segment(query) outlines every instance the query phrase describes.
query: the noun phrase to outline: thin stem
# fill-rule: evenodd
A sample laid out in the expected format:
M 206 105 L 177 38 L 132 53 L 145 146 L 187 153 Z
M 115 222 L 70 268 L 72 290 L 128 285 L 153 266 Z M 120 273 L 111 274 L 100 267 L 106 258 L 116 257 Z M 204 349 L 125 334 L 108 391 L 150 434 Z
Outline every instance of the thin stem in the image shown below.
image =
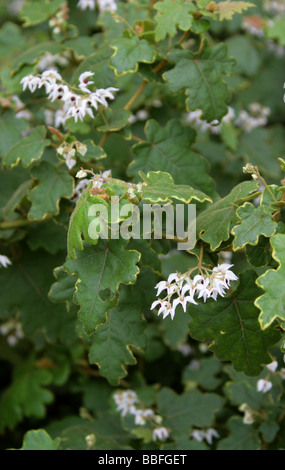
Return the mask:
M 137 90 L 126 105 L 125 105 L 124 109 L 127 110 L 129 110 L 133 104 L 137 99 L 143 91 L 146 86 L 149 82 L 146 80 L 144 80 Z M 168 60 L 167 59 L 163 59 L 152 71 L 155 73 L 159 72 L 168 62 Z
M 148 81 L 146 80 L 144 80 L 137 90 L 125 106 L 124 108 L 125 110 L 129 110 L 134 102 L 135 102 L 140 95 L 141 94 L 148 83 Z
M 103 146 L 105 143 L 110 133 L 111 132 L 106 132 L 101 139 L 98 145 L 100 146 L 98 147 L 103 147 Z
M 190 32 L 188 29 L 186 32 L 185 31 L 183 35 L 180 39 L 179 42 L 180 44 L 184 42 L 184 41 L 188 36 L 190 33 Z
M 0 230 L 7 230 L 14 229 L 20 227 L 26 226 L 27 225 L 31 225 L 31 224 L 44 222 L 52 217 L 53 216 L 49 216 L 44 219 L 40 220 L 19 219 L 17 220 L 6 222 L 4 222 L 0 223 Z

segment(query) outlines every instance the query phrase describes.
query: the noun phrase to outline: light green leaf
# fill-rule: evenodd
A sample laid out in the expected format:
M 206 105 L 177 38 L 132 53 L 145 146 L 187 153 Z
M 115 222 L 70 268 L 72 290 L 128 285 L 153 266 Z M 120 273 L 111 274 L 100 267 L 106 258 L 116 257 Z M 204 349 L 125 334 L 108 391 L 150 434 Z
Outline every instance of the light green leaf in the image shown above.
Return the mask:
M 143 200 L 154 203 L 163 202 L 163 203 L 172 202 L 174 198 L 187 204 L 194 200 L 201 202 L 207 201 L 212 202 L 210 198 L 202 192 L 185 185 L 175 185 L 174 181 L 170 174 L 161 171 L 153 172 L 149 172 L 146 176 L 141 170 L 139 173 L 145 184 L 143 187 L 141 196 Z
M 265 292 L 265 293 L 256 299 L 255 304 L 261 311 L 259 319 L 262 330 L 268 328 L 277 317 L 283 321 L 285 320 L 285 293 L 282 287 L 284 285 L 285 273 L 285 234 L 276 234 L 271 239 L 271 245 L 273 249 L 272 256 L 279 264 L 278 269 L 269 269 L 257 279 L 257 285 L 261 287 Z
M 154 8 L 159 12 L 154 18 L 157 24 L 155 30 L 155 40 L 158 41 L 164 40 L 167 34 L 171 37 L 175 36 L 177 27 L 183 31 L 188 31 L 191 27 L 193 23 L 194 18 L 192 14 L 196 10 L 195 6 L 191 3 L 183 0 L 163 0 L 154 4 Z
M 276 329 L 271 328 L 266 331 L 261 330 L 258 320 L 258 311 L 253 302 L 255 298 L 259 295 L 260 289 L 256 287 L 255 282 L 257 276 L 254 271 L 246 271 L 240 275 L 240 282 L 238 287 L 230 297 L 222 298 L 217 301 L 211 300 L 204 304 L 200 304 L 196 306 L 192 306 L 190 311 L 191 319 L 189 326 L 189 331 L 191 336 L 199 341 L 212 340 L 210 348 L 220 360 L 232 361 L 233 365 L 236 370 L 241 371 L 248 375 L 258 375 L 262 370 L 264 364 L 268 364 L 272 362 L 272 358 L 268 352 L 268 348 L 279 340 L 280 335 Z
M 103 240 L 99 239 L 97 246 L 90 245 L 86 245 L 83 251 L 78 252 L 75 260 L 68 259 L 64 267 L 71 274 L 77 273 L 79 279 L 76 284 L 75 302 L 80 305 L 79 316 L 87 333 L 92 334 L 99 324 L 105 323 L 107 311 L 115 307 L 117 303 L 118 288 L 121 283 L 130 284 L 135 282 L 139 270 L 136 264 L 139 260 L 140 256 L 138 252 L 134 251 L 129 251 L 126 247 L 126 241 L 122 239 L 118 240 Z
M 148 63 L 154 62 L 156 54 L 155 49 L 144 39 L 139 39 L 138 36 L 135 36 L 131 38 L 126 37 L 120 38 L 112 42 L 111 46 L 115 51 L 111 58 L 110 64 L 114 69 L 117 75 L 123 75 L 127 73 L 133 73 L 137 71 L 139 62 Z
M 41 23 L 45 21 L 55 14 L 58 9 L 64 4 L 64 0 L 44 0 L 39 3 L 34 1 L 26 2 L 22 7 L 20 14 L 21 20 L 25 21 L 24 22 L 24 27 L 32 26 Z
M 49 451 L 54 450 L 58 450 L 60 440 L 59 438 L 53 439 L 50 436 L 44 429 L 40 429 L 36 430 L 32 430 L 27 432 L 24 436 L 22 447 L 18 450 L 38 451 L 41 450 Z
M 83 250 L 83 241 L 93 244 L 97 244 L 98 238 L 93 237 L 92 239 L 89 235 L 89 228 L 92 218 L 88 215 L 90 207 L 96 204 L 101 204 L 108 209 L 108 205 L 102 198 L 95 197 L 90 194 L 90 188 L 93 186 L 91 181 L 86 189 L 81 195 L 77 202 L 76 201 L 76 206 L 70 218 L 69 225 L 67 241 L 68 254 L 71 259 L 76 259 L 76 250 Z
M 40 219 L 45 218 L 47 214 L 53 214 L 55 215 L 59 213 L 59 203 L 61 198 L 70 198 L 73 194 L 74 180 L 65 170 L 47 162 L 43 162 L 37 167 L 33 168 L 32 174 L 40 183 L 30 191 L 29 198 L 32 204 L 31 208 L 28 215 L 30 219 Z
M 229 88 L 222 78 L 223 75 L 231 75 L 235 60 L 233 57 L 228 57 L 227 52 L 227 48 L 225 44 L 218 44 L 210 48 L 205 48 L 198 57 L 188 50 L 175 50 L 170 53 L 169 60 L 175 63 L 175 67 L 164 74 L 164 78 L 168 81 L 168 85 L 171 92 L 176 93 L 185 89 L 187 98 L 186 103 L 188 110 L 191 111 L 198 109 L 202 109 L 202 118 L 210 122 L 214 120 L 220 120 L 228 111 L 227 102 L 230 98 Z
M 188 127 L 184 127 L 179 121 L 171 120 L 163 128 L 157 121 L 150 119 L 145 126 L 146 141 L 133 146 L 132 150 L 136 158 L 130 165 L 127 172 L 132 176 L 137 177 L 139 170 L 147 173 L 150 171 L 159 171 L 163 168 L 164 172 L 170 173 L 176 184 L 187 185 L 204 192 L 211 197 L 215 195 L 214 182 L 208 174 L 209 169 L 207 161 L 198 154 L 190 149 L 195 139 L 195 132 Z
M 247 181 L 242 183 L 241 183 L 234 188 L 229 195 L 219 200 L 202 212 L 197 218 L 196 224 L 197 228 L 197 233 L 201 239 L 210 244 L 212 250 L 215 251 L 220 246 L 223 241 L 227 241 L 230 236 L 230 231 L 232 226 L 237 223 L 238 219 L 236 212 L 238 205 L 243 202 L 254 198 L 258 189 L 258 183 L 251 181 Z
M 245 10 L 252 7 L 256 7 L 257 6 L 252 3 L 244 1 L 235 1 L 227 0 L 221 2 L 216 5 L 220 21 L 227 20 L 232 20 L 234 14 L 237 13 L 241 13 Z
M 262 204 L 257 207 L 247 201 L 244 205 L 239 208 L 236 213 L 240 220 L 240 224 L 235 226 L 232 230 L 232 234 L 234 235 L 233 245 L 233 249 L 237 250 L 242 248 L 246 245 L 257 245 L 260 236 L 263 235 L 269 237 L 273 235 L 277 227 L 277 223 L 272 220 L 272 213 L 267 210 Z
M 3 159 L 3 164 L 11 168 L 18 165 L 21 160 L 24 167 L 28 167 L 32 163 L 37 160 L 39 160 L 42 156 L 45 148 L 50 145 L 50 141 L 47 139 L 45 139 L 46 134 L 46 130 L 45 126 L 37 126 L 32 132 L 29 136 L 24 138 L 20 140 L 14 145 L 10 149 L 7 154 Z
M 266 28 L 266 33 L 267 37 L 271 39 L 275 39 L 281 46 L 285 46 L 285 17 L 280 15 L 280 17 L 277 16 L 275 19 L 271 19 L 271 23 L 268 22 Z

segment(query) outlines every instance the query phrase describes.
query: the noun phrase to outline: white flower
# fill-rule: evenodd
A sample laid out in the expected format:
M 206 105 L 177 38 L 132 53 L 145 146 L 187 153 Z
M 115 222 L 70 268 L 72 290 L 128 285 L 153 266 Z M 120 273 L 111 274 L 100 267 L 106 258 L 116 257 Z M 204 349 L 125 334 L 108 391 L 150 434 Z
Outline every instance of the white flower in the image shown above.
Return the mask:
M 177 347 L 177 350 L 185 357 L 191 355 L 192 351 L 192 350 L 191 346 L 187 343 L 183 344 L 179 344 Z
M 209 445 L 211 445 L 213 437 L 218 439 L 220 436 L 216 430 L 212 428 L 209 428 L 208 430 L 204 432 L 204 434 L 205 438 Z
M 87 145 L 80 143 L 78 143 L 77 147 L 77 151 L 81 156 L 85 156 L 87 152 Z
M 230 282 L 238 280 L 238 277 L 229 269 L 234 265 L 226 263 L 223 263 L 213 268 L 211 273 L 207 270 L 205 275 L 204 273 L 195 275 L 193 279 L 191 279 L 187 272 L 183 275 L 176 273 L 171 273 L 168 277 L 168 281 L 160 281 L 155 287 L 157 290 L 157 296 L 159 296 L 164 290 L 166 295 L 164 299 L 160 299 L 152 303 L 151 310 L 158 306 L 159 306 L 158 315 L 163 312 L 163 319 L 170 314 L 172 319 L 174 318 L 175 312 L 178 305 L 181 305 L 185 313 L 186 312 L 188 303 L 198 305 L 194 297 L 196 294 L 198 299 L 203 298 L 205 303 L 210 297 L 216 301 L 218 296 L 224 297 L 227 291 L 230 287 Z
M 243 423 L 246 424 L 252 424 L 255 420 L 253 413 L 253 412 L 249 406 L 245 403 L 243 403 L 239 408 L 240 411 L 244 412 Z
M 81 9 L 82 10 L 86 10 L 87 8 L 91 8 L 89 9 L 94 10 L 95 8 L 95 0 L 79 0 L 77 7 Z
M 39 77 L 36 77 L 32 75 L 28 75 L 28 76 L 23 77 L 20 82 L 23 86 L 23 91 L 25 91 L 28 86 L 29 89 L 32 93 L 38 88 L 41 83 L 41 81 Z
M 87 173 L 83 170 L 81 170 L 77 172 L 76 177 L 77 178 L 82 179 L 80 178 L 85 178 L 87 175 Z
M 152 434 L 153 440 L 154 441 L 159 440 L 163 441 L 167 439 L 169 437 L 169 433 L 168 429 L 162 426 L 160 427 L 158 427 L 153 430 L 153 436 Z
M 272 384 L 269 380 L 259 379 L 257 383 L 257 391 L 260 392 L 266 393 L 272 388 Z
M 89 179 L 82 179 L 76 186 L 74 192 L 74 194 L 72 200 L 74 202 L 76 202 L 79 198 L 83 192 L 87 187 L 91 180 Z
M 204 432 L 201 430 L 194 430 L 190 435 L 190 437 L 196 441 L 201 442 L 203 441 L 204 437 Z
M 45 87 L 45 90 L 48 95 L 48 99 L 53 102 L 56 100 L 62 101 L 63 105 L 61 110 L 56 111 L 55 116 L 55 127 L 64 126 L 67 119 L 73 117 L 76 123 L 79 120 L 83 121 L 84 117 L 87 115 L 94 119 L 92 108 L 98 109 L 98 105 L 108 106 L 108 99 L 115 99 L 113 91 L 118 91 L 118 88 L 110 87 L 106 89 L 98 89 L 93 93 L 86 87 L 94 83 L 88 79 L 95 74 L 89 71 L 82 73 L 79 78 L 79 87 L 83 94 L 78 94 L 73 92 L 72 88 L 65 84 L 60 74 L 56 70 L 50 69 L 45 71 L 39 76 L 28 75 L 22 78 L 21 82 L 24 91 L 27 87 L 32 93 L 38 88 Z
M 121 416 L 123 417 L 127 415 L 130 411 L 131 410 L 133 410 L 133 405 L 138 402 L 138 398 L 136 393 L 131 390 L 128 390 L 124 391 L 118 392 L 113 395 L 114 400 L 117 406 L 117 411 L 121 411 Z M 132 414 L 134 413 L 133 411 Z
M 8 257 L 4 255 L 0 255 L 0 268 L 1 266 L 5 268 L 7 268 L 9 264 L 10 265 L 12 264 Z
M 117 9 L 116 1 L 114 0 L 97 0 L 98 5 L 99 9 L 101 12 L 106 11 L 116 11 Z
M 271 372 L 275 372 L 278 367 L 278 363 L 277 361 L 273 361 L 273 362 L 267 365 L 266 364 L 267 370 L 268 368 Z
M 210 427 L 207 431 L 201 430 L 195 430 L 191 433 L 190 437 L 195 440 L 199 442 L 201 442 L 205 439 L 210 446 L 211 446 L 213 437 L 218 438 L 220 438 L 220 436 L 215 429 L 211 428 Z
M 83 73 L 79 76 L 79 88 L 83 91 L 87 93 L 91 93 L 89 89 L 86 87 L 89 85 L 94 84 L 94 82 L 89 80 L 88 78 L 94 75 L 94 73 L 89 71 L 88 73 L 88 71 Z
M 135 417 L 135 424 L 138 425 L 142 425 L 142 426 L 146 424 L 146 418 L 151 417 L 149 416 L 154 416 L 154 413 L 152 409 L 143 409 L 135 408 L 134 406 L 135 410 L 132 410 L 132 413 Z

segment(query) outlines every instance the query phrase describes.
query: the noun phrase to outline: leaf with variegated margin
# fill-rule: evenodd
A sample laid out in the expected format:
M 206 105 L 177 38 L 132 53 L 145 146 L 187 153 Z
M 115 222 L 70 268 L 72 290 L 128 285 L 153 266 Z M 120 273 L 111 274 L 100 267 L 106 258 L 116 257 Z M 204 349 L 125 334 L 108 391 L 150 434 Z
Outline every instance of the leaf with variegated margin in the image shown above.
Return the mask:
M 110 64 L 114 69 L 116 74 L 119 76 L 123 75 L 127 73 L 133 73 L 138 70 L 138 66 L 140 62 L 147 63 L 153 63 L 155 59 L 156 53 L 154 48 L 144 39 L 140 39 L 136 36 L 131 38 L 127 37 L 123 37 L 116 40 L 111 43 L 111 47 L 115 50 L 110 60 Z
M 219 200 L 199 214 L 196 223 L 198 236 L 204 241 L 210 244 L 212 251 L 214 251 L 220 246 L 223 241 L 227 241 L 230 236 L 230 229 L 238 222 L 238 218 L 236 212 L 239 204 L 248 200 L 254 199 L 256 196 L 258 188 L 257 182 L 251 181 L 245 181 L 234 187 L 230 194 Z
M 62 167 L 58 167 L 48 162 L 44 161 L 38 166 L 32 169 L 32 175 L 40 182 L 30 192 L 28 197 L 32 204 L 31 208 L 28 215 L 29 218 L 38 220 L 44 218 L 49 214 L 53 214 L 55 215 L 59 213 L 59 203 L 61 198 L 68 198 L 72 197 L 74 188 L 74 179 Z
M 191 27 L 193 23 L 194 19 L 193 13 L 195 12 L 196 8 L 192 3 L 181 0 L 163 0 L 154 4 L 154 7 L 158 12 L 154 18 L 157 24 L 155 28 L 155 37 L 156 41 L 164 40 L 167 34 L 171 37 L 175 36 L 178 27 L 181 31 L 188 31 Z
M 228 0 L 220 2 L 216 5 L 219 18 L 220 21 L 227 20 L 232 20 L 234 14 L 237 13 L 242 13 L 243 11 L 256 6 L 252 3 L 244 1 L 235 1 Z
M 141 170 L 139 173 L 145 184 L 143 187 L 141 196 L 143 200 L 154 203 L 163 202 L 163 203 L 172 202 L 173 199 L 181 201 L 187 204 L 193 200 L 201 202 L 206 202 L 204 201 L 212 202 L 210 198 L 205 194 L 189 186 L 183 185 L 176 185 L 171 175 L 168 173 L 160 171 L 154 172 L 149 172 L 146 176 Z
M 231 232 L 234 236 L 233 245 L 233 249 L 237 250 L 242 248 L 246 245 L 257 245 L 260 236 L 263 235 L 269 237 L 273 235 L 277 227 L 277 223 L 272 220 L 272 213 L 270 212 L 261 204 L 257 207 L 247 201 L 245 204 L 238 209 L 236 213 L 240 220 L 240 224 L 234 227 Z
M 42 156 L 45 148 L 50 145 L 50 141 L 47 139 L 45 139 L 46 133 L 46 128 L 43 126 L 37 126 L 32 132 L 29 136 L 16 142 L 16 144 L 11 147 L 9 151 L 3 159 L 3 164 L 11 168 L 18 165 L 21 161 L 24 167 L 28 167 L 30 165 L 35 161 L 40 159 Z
M 285 279 L 285 234 L 277 234 L 272 237 L 270 242 L 273 250 L 272 257 L 279 263 L 279 267 L 276 269 L 269 269 L 257 279 L 256 284 L 266 292 L 255 300 L 255 304 L 260 310 L 259 321 L 262 329 L 267 329 L 277 318 L 285 322 L 285 291 L 283 287 Z
M 149 119 L 145 126 L 146 141 L 137 144 L 133 146 L 132 150 L 135 155 L 135 160 L 132 161 L 128 168 L 128 173 L 139 181 L 138 172 L 142 171 L 147 174 L 150 171 L 159 171 L 163 168 L 164 172 L 170 173 L 176 184 L 188 185 L 203 192 L 211 197 L 217 197 L 214 181 L 209 175 L 209 165 L 206 159 L 191 149 L 191 147 L 194 143 L 196 135 L 195 131 L 187 126 L 183 126 L 178 120 L 171 120 L 163 127 L 153 119 Z

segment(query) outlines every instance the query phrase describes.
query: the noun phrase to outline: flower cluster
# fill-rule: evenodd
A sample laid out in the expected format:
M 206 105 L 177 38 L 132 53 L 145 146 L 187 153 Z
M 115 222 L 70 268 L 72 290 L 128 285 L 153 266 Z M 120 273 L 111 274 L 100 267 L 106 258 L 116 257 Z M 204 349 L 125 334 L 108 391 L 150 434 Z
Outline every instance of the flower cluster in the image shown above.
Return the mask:
M 191 434 L 190 433 L 190 438 L 199 442 L 201 442 L 204 440 L 206 440 L 209 445 L 212 445 L 212 442 L 213 438 L 220 438 L 220 436 L 216 430 L 212 428 L 207 429 L 209 430 L 199 430 L 197 429 L 193 430 Z
M 244 413 L 243 422 L 245 424 L 252 424 L 255 420 L 255 414 L 253 410 L 251 409 L 247 403 L 243 403 L 243 404 L 239 406 L 239 411 L 243 412 Z
M 258 103 L 251 103 L 249 106 L 249 112 L 244 110 L 240 111 L 239 115 L 235 123 L 236 126 L 241 128 L 247 132 L 251 132 L 254 128 L 266 126 L 268 122 L 268 117 L 270 114 L 270 108 L 269 108 Z
M 266 126 L 268 122 L 268 117 L 270 114 L 270 109 L 258 103 L 251 103 L 249 106 L 249 112 L 245 110 L 241 110 L 236 116 L 236 111 L 232 108 L 228 106 L 228 111 L 221 121 L 215 120 L 209 123 L 201 118 L 202 112 L 200 109 L 187 114 L 186 118 L 186 122 L 193 125 L 202 132 L 206 132 L 208 131 L 213 134 L 221 134 L 223 124 L 232 124 L 237 127 L 241 128 L 247 132 L 251 132 L 254 128 Z
M 237 277 L 229 268 L 233 266 L 226 263 L 224 263 L 213 268 L 211 274 L 205 269 L 200 268 L 201 274 L 196 274 L 192 280 L 190 276 L 193 269 L 183 274 L 175 273 L 170 274 L 167 281 L 160 281 L 155 287 L 157 290 L 157 297 L 164 290 L 167 294 L 165 298 L 154 301 L 151 306 L 151 310 L 159 306 L 158 315 L 162 313 L 163 315 L 163 319 L 170 315 L 172 319 L 174 318 L 176 309 L 179 304 L 183 307 L 184 312 L 186 312 L 187 304 L 190 303 L 197 305 L 194 296 L 196 295 L 198 299 L 203 298 L 205 303 L 210 298 L 217 300 L 218 295 L 224 296 L 226 292 L 230 287 L 230 281 L 234 281 L 238 279 Z
M 270 39 L 266 41 L 266 45 L 268 50 L 278 57 L 284 57 L 285 55 L 285 47 L 276 43 L 275 41 Z
M 285 13 L 285 5 L 283 0 L 265 0 L 264 8 L 271 13 L 276 14 Z
M 0 268 L 1 266 L 5 268 L 7 268 L 9 264 L 10 265 L 12 264 L 8 257 L 4 255 L 0 255 Z
M 66 120 L 73 117 L 76 123 L 79 118 L 82 121 L 87 114 L 92 118 L 94 118 L 92 107 L 97 110 L 99 105 L 108 107 L 108 99 L 114 99 L 113 92 L 118 91 L 118 88 L 111 87 L 104 89 L 96 89 L 92 92 L 87 88 L 95 82 L 88 79 L 95 74 L 87 70 L 79 76 L 79 83 L 78 88 L 72 87 L 65 82 L 57 71 L 50 69 L 39 75 L 26 75 L 21 81 L 24 90 L 29 89 L 32 93 L 41 88 L 44 87 L 49 99 L 53 102 L 58 99 L 64 105 L 56 117 L 56 128 L 60 125 L 64 125 Z M 81 92 L 78 95 L 77 91 Z
M 114 0 L 97 0 L 97 4 L 99 9 L 101 12 L 109 10 L 112 11 L 116 11 L 117 9 L 116 1 Z M 89 8 L 90 10 L 94 10 L 95 8 L 95 0 L 79 0 L 77 7 L 81 9 L 81 10 L 85 10 Z
M 7 337 L 7 341 L 9 345 L 13 347 L 17 344 L 19 340 L 23 338 L 24 336 L 21 323 L 14 319 L 11 319 L 1 325 L 0 328 L 0 334 Z
M 243 30 L 247 32 L 253 36 L 260 38 L 264 38 L 264 30 L 265 22 L 261 16 L 259 15 L 250 15 L 243 17 L 241 26 Z
M 198 109 L 192 112 L 188 113 L 186 119 L 189 124 L 192 124 L 203 132 L 209 131 L 213 134 L 220 134 L 221 132 L 222 123 L 228 124 L 235 118 L 235 112 L 232 107 L 228 107 L 228 113 L 222 118 L 221 122 L 215 120 L 209 123 L 201 118 L 202 110 Z
M 111 174 L 111 170 L 107 170 L 99 174 L 94 174 L 92 171 L 88 170 L 80 170 L 76 175 L 77 179 L 78 178 L 82 180 L 76 185 L 74 193 L 73 201 L 76 202 L 87 187 L 91 180 L 92 182 L 93 180 L 93 184 L 92 188 L 95 188 L 100 189 L 103 184 L 109 180 L 112 176 Z M 86 178 L 86 177 L 88 173 L 89 173 L 93 174 L 91 179 Z
M 80 155 L 84 156 L 86 154 L 87 150 L 87 146 L 78 141 L 74 141 L 69 144 L 67 142 L 63 142 L 57 149 L 57 153 L 62 156 L 65 160 L 67 166 L 70 170 L 76 163 L 75 156 L 77 151 Z
M 68 16 L 68 7 L 67 3 L 63 3 L 59 10 L 56 13 L 49 21 L 49 25 L 52 29 L 53 34 L 59 34 L 64 30 Z
M 144 426 L 148 420 L 151 424 L 153 429 L 152 437 L 153 441 L 159 440 L 163 441 L 167 439 L 169 435 L 169 430 L 163 426 L 161 426 L 162 421 L 162 417 L 155 414 L 151 408 L 146 408 L 140 400 L 135 392 L 131 390 L 117 391 L 113 396 L 116 406 L 116 410 L 120 412 L 122 417 L 129 415 L 134 416 L 135 424 L 140 426 Z

